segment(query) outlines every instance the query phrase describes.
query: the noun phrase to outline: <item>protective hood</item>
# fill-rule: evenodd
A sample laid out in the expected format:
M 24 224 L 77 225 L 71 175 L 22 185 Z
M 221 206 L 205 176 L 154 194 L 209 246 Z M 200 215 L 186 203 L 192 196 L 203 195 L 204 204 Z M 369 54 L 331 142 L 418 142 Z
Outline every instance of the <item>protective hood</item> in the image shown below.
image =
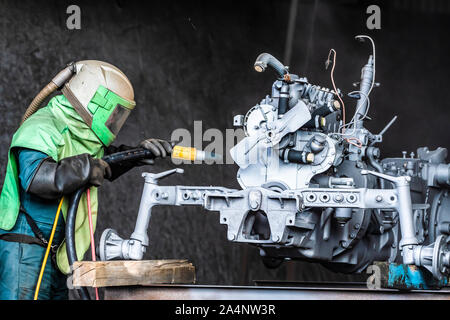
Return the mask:
M 101 158 L 104 152 L 102 143 L 97 136 L 88 126 L 62 94 L 51 99 L 47 106 L 39 110 L 24 122 L 14 134 L 9 151 L 7 168 L 4 183 L 0 197 L 0 229 L 10 230 L 15 224 L 20 209 L 19 184 L 17 161 L 14 152 L 14 148 L 28 148 L 43 152 L 49 156 L 55 161 L 68 157 L 84 153 L 88 153 L 97 158 Z M 75 240 L 77 244 L 77 257 L 81 260 L 90 244 L 89 227 L 87 216 L 86 195 L 84 194 L 81 199 L 77 214 L 75 229 Z M 57 261 L 59 269 L 66 274 L 70 272 L 66 251 L 65 242 L 58 248 Z M 91 206 L 94 228 L 96 224 L 98 202 L 97 195 L 97 188 L 91 186 Z M 69 200 L 65 197 L 62 208 L 63 216 L 66 217 Z

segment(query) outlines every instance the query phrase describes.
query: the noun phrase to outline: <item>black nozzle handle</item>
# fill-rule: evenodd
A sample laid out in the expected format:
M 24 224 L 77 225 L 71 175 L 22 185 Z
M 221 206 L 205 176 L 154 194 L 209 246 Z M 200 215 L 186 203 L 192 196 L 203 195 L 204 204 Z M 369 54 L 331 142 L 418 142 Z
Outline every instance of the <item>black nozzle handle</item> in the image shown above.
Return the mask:
M 147 159 L 154 159 L 155 157 L 153 153 L 149 150 L 142 148 L 135 148 L 137 149 L 132 149 L 124 151 L 111 154 L 103 157 L 103 160 L 107 162 L 109 164 L 115 164 L 128 161 L 133 161 Z

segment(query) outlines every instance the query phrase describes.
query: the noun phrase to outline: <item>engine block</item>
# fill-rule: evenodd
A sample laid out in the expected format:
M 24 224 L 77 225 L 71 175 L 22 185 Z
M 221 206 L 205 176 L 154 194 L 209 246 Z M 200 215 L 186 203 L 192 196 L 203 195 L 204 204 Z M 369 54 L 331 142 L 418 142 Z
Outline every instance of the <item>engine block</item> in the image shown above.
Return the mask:
M 356 103 L 356 112 L 348 123 L 343 123 L 342 114 L 344 106 L 342 92 L 336 88 L 330 89 L 310 84 L 306 78 L 288 72 L 288 68 L 270 54 L 263 53 L 256 59 L 255 70 L 261 72 L 271 67 L 278 73 L 271 92 L 244 115 L 235 116 L 233 124 L 244 129 L 246 137 L 230 150 L 231 156 L 239 167 L 237 179 L 242 189 L 236 190 L 219 187 L 175 186 L 159 186 L 158 179 L 183 170 L 175 169 L 158 174 L 144 173 L 145 184 L 135 230 L 129 239 L 123 240 L 112 228 L 104 231 L 99 248 L 102 260 L 119 259 L 141 259 L 148 244 L 147 231 L 153 207 L 159 205 L 199 205 L 207 210 L 220 212 L 219 222 L 227 226 L 227 237 L 230 241 L 247 243 L 259 247 L 261 256 L 268 267 L 277 267 L 283 260 L 298 259 L 319 262 L 331 270 L 348 273 L 361 272 L 374 261 L 398 262 L 423 268 L 439 280 L 448 276 L 450 264 L 450 201 L 448 195 L 450 184 L 450 164 L 446 163 L 447 149 L 441 148 L 431 151 L 426 148 L 419 148 L 416 154 L 395 158 L 380 159 L 380 149 L 374 145 L 382 142 L 383 136 L 396 117 L 378 134 L 373 134 L 363 126 L 370 107 L 369 95 L 375 86 L 375 58 L 374 51 L 362 69 L 359 90 L 348 94 Z

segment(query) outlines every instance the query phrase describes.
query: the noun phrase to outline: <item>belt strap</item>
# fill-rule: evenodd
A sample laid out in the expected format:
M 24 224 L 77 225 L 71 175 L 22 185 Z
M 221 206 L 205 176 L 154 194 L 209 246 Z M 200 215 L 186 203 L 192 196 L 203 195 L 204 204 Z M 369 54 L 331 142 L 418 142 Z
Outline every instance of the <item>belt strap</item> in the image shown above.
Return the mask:
M 6 233 L 0 235 L 0 240 L 11 242 L 16 242 L 28 244 L 34 244 L 39 245 L 47 249 L 48 242 L 45 238 L 43 232 L 39 228 L 36 223 L 28 213 L 21 207 L 20 210 L 25 216 L 27 222 L 35 235 L 35 237 L 23 234 L 13 233 Z M 51 245 L 51 251 L 52 253 L 51 258 L 56 267 L 56 255 L 57 249 L 59 245 Z
M 21 211 L 25 216 L 27 222 L 31 228 L 36 237 L 37 238 L 45 245 L 49 244 L 48 243 L 48 242 L 45 238 L 42 231 L 39 228 L 35 222 L 32 218 L 26 211 L 22 209 Z
M 17 242 L 29 244 L 36 244 L 45 247 L 47 246 L 39 239 L 35 237 L 27 235 L 14 233 L 6 233 L 0 235 L 0 240 L 2 240 L 10 242 Z

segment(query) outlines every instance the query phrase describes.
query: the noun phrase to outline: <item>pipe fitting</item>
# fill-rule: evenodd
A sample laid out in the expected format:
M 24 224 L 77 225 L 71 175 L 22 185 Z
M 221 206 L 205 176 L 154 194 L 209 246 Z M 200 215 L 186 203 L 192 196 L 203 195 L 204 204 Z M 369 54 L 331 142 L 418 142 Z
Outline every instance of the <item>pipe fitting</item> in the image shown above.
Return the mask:
M 283 149 L 280 153 L 280 158 L 286 163 L 290 162 L 294 163 L 309 164 L 313 163 L 315 158 L 314 154 L 311 152 L 292 150 L 294 149 Z
M 257 58 L 254 64 L 254 67 L 257 72 L 264 72 L 268 66 L 272 67 L 278 74 L 281 78 L 284 78 L 284 75 L 288 74 L 288 72 L 285 66 L 277 59 L 271 55 L 267 53 L 261 53 Z
M 76 66 L 74 62 L 70 62 L 67 66 L 56 75 L 51 81 L 52 82 L 56 85 L 58 89 L 62 88 L 65 83 L 75 74 L 76 70 Z

